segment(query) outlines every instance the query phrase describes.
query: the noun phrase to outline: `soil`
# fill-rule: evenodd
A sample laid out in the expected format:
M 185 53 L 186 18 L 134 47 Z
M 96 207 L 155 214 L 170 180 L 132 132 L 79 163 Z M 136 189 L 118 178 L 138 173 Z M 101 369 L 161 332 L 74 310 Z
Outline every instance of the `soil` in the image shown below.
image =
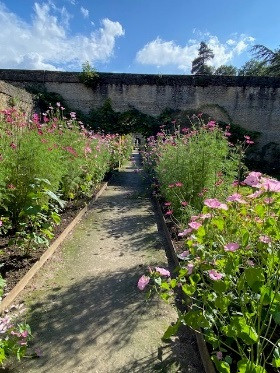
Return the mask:
M 47 248 L 45 247 L 36 248 L 36 250 L 31 250 L 26 254 L 21 254 L 17 246 L 7 244 L 12 237 L 13 236 L 8 236 L 0 238 L 0 247 L 1 257 L 0 255 L 1 263 L 0 272 L 2 276 L 6 281 L 5 293 L 4 296 L 9 292 L 28 271 L 32 266 L 41 256 Z M 61 214 L 61 223 L 53 228 L 54 238 L 50 241 L 50 245 L 59 236 L 75 217 L 84 206 L 89 199 L 84 198 L 76 201 L 69 202 Z M 95 195 L 99 188 L 92 193 Z

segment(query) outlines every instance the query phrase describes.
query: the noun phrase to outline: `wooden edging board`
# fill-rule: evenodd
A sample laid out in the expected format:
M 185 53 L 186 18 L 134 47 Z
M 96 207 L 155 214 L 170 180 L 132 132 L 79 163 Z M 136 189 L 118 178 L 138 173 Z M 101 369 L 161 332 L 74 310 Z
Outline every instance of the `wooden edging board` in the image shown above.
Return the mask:
M 209 354 L 206 343 L 202 335 L 202 334 L 196 332 L 195 334 L 199 351 L 205 371 L 205 373 L 216 373 L 214 366 Z M 174 245 L 169 232 L 160 204 L 157 198 L 155 197 L 154 199 L 163 230 L 165 235 L 166 240 L 167 240 L 169 252 L 176 267 L 179 263 L 179 262 Z
M 30 281 L 33 277 L 45 263 L 53 254 L 59 246 L 65 239 L 73 229 L 77 225 L 84 215 L 89 209 L 93 202 L 95 202 L 105 190 L 108 186 L 108 182 L 105 182 L 94 196 L 92 200 L 83 208 L 69 224 L 65 229 L 58 237 L 49 247 L 42 255 L 39 260 L 35 263 L 23 277 L 7 295 L 0 303 L 0 314 L 7 310 L 14 301 L 15 299 L 26 286 Z

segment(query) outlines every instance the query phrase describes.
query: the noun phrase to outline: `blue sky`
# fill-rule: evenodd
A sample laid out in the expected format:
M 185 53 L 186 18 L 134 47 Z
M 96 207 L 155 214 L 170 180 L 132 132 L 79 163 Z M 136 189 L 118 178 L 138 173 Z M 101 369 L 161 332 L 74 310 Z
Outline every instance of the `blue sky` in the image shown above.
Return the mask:
M 200 41 L 204 40 L 213 50 L 215 57 L 211 63 L 216 67 L 222 64 L 232 64 L 238 67 L 251 58 L 250 47 L 255 44 L 263 44 L 272 49 L 279 47 L 280 24 L 279 20 L 280 8 L 279 0 L 121 0 L 0 0 L 0 24 L 1 28 L 0 39 L 1 45 L 0 68 L 15 68 L 80 71 L 82 63 L 88 60 L 98 71 L 140 73 L 173 74 L 189 74 L 191 67 L 191 62 L 197 55 L 197 51 Z

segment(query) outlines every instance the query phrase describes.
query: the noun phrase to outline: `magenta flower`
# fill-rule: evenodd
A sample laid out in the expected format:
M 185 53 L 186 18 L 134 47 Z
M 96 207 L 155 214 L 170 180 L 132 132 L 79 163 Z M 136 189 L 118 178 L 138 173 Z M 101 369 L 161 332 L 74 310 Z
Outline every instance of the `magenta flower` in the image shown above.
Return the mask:
M 216 356 L 218 360 L 222 360 L 223 356 L 222 352 L 220 351 L 219 350 L 216 354 Z
M 224 275 L 223 274 L 216 271 L 217 270 L 211 269 L 213 270 L 209 270 L 208 273 L 210 278 L 215 281 L 220 280 L 221 280 Z
M 148 276 L 142 275 L 138 281 L 138 286 L 137 284 L 138 289 L 142 291 L 142 290 L 146 289 L 145 288 L 148 284 L 150 280 L 150 277 Z
M 228 244 L 224 246 L 224 250 L 227 251 L 234 252 L 239 249 L 240 245 L 237 243 L 232 242 L 228 243 Z
M 184 207 L 188 205 L 188 202 L 184 201 L 183 202 L 182 200 L 181 205 Z
M 204 202 L 205 205 L 211 208 L 215 208 L 219 209 L 228 210 L 228 206 L 225 204 L 220 202 L 218 199 L 214 198 L 215 199 L 206 199 Z
M 1 219 L 0 222 L 0 228 L 3 224 L 2 220 Z
M 257 191 L 247 196 L 249 198 L 256 198 L 263 194 L 263 191 L 261 190 L 257 190 Z
M 270 237 L 269 237 L 265 235 L 261 235 L 259 238 L 259 241 L 267 244 L 271 242 L 271 241 Z
M 173 210 L 169 210 L 165 213 L 165 215 L 169 216 L 173 214 Z
M 192 222 L 188 224 L 191 228 L 197 230 L 200 226 L 201 228 L 202 224 L 198 222 L 192 221 Z
M 189 255 L 190 254 L 189 250 L 187 250 L 183 251 L 180 255 L 181 257 L 185 257 Z
M 170 272 L 167 270 L 163 268 L 159 267 L 155 267 L 155 270 L 162 276 L 170 277 Z
M 12 142 L 10 145 L 10 146 L 12 149 L 16 149 L 17 147 L 17 145 L 16 144 Z
M 171 206 L 171 202 L 165 202 L 164 205 L 167 206 Z
M 261 189 L 262 187 L 265 191 L 276 192 L 280 192 L 280 181 L 272 179 L 264 178 L 262 178 L 261 181 Z
M 243 204 L 247 203 L 245 202 L 247 201 L 243 200 L 241 195 L 237 193 L 235 193 L 233 194 L 227 198 L 227 201 L 230 202 L 237 202 Z

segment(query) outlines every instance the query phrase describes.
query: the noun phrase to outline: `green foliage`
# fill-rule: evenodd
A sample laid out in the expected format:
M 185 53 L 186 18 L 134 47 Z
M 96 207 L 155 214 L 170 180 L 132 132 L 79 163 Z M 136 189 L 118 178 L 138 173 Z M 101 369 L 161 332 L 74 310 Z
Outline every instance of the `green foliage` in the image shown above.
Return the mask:
M 99 76 L 95 69 L 90 65 L 89 61 L 87 61 L 82 64 L 82 72 L 81 72 L 79 77 L 81 82 L 86 86 L 90 88 L 90 87 L 94 87 L 97 84 Z
M 261 61 L 261 62 L 266 68 L 267 75 L 275 76 L 279 76 L 280 74 L 280 48 L 274 50 L 274 51 L 270 49 L 263 45 L 255 45 L 252 49 L 253 52 L 256 58 Z
M 214 58 L 214 56 L 213 51 L 209 48 L 205 42 L 201 42 L 200 45 L 198 52 L 198 57 L 193 60 L 192 64 L 192 68 L 191 72 L 192 74 L 209 75 L 212 73 L 212 68 L 208 66 L 207 67 L 206 62 Z
M 268 72 L 267 68 L 263 62 L 253 59 L 252 59 L 248 61 L 238 70 L 238 75 L 241 76 L 265 76 L 269 75 Z
M 280 257 L 279 253 L 280 231 L 280 182 L 255 172 L 251 172 L 245 180 L 246 186 L 237 185 L 233 194 L 228 197 L 226 203 L 222 203 L 216 199 L 205 199 L 202 213 L 190 220 L 201 224 L 186 235 L 184 262 L 177 268 L 175 277 L 171 279 L 159 275 L 158 271 L 150 269 L 149 276 L 152 281 L 146 281 L 152 289 L 158 292 L 163 299 L 172 299 L 181 295 L 183 305 L 178 312 L 179 316 L 176 324 L 167 329 L 167 338 L 176 333 L 181 323 L 203 333 L 207 341 L 212 347 L 212 359 L 218 372 L 250 372 L 255 373 L 276 372 L 280 365 L 279 331 L 280 319 L 279 295 L 280 283 Z M 202 227 L 205 234 L 198 233 Z M 158 287 L 158 277 L 162 278 Z
M 221 65 L 221 66 L 217 68 L 214 72 L 214 75 L 234 76 L 238 75 L 237 74 L 237 68 L 231 65 Z

